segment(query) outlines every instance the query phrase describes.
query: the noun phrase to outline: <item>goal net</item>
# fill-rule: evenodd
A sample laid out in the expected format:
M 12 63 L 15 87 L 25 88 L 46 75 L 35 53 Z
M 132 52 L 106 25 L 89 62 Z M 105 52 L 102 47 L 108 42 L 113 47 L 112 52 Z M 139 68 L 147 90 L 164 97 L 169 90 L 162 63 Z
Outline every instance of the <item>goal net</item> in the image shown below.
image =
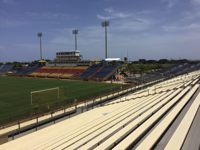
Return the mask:
M 55 87 L 55 88 L 44 89 L 42 90 L 32 91 L 31 94 L 31 105 L 36 105 L 40 106 L 41 105 L 50 104 L 56 102 L 58 99 L 59 101 L 60 95 L 60 91 L 59 87 Z

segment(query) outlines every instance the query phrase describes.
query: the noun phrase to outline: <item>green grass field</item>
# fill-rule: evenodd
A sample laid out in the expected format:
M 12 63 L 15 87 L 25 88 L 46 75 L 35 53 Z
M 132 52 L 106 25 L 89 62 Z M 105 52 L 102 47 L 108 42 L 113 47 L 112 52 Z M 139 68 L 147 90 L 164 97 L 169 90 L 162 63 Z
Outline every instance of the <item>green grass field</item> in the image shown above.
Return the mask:
M 0 125 L 6 122 L 10 122 L 12 120 L 16 120 L 19 118 L 30 115 L 32 113 L 37 110 L 38 111 L 42 109 L 46 109 L 47 105 L 51 107 L 57 103 L 57 105 L 61 105 L 65 104 L 66 105 L 72 103 L 76 99 L 79 101 L 85 99 L 110 91 L 115 88 L 122 86 L 118 84 L 110 84 L 93 82 L 77 81 L 68 81 L 52 79 L 25 78 L 15 77 L 0 76 Z M 38 101 L 31 105 L 30 100 L 30 92 L 33 91 L 46 89 L 51 88 L 60 87 L 60 100 L 53 100 L 51 97 L 51 100 L 46 100 L 40 103 Z

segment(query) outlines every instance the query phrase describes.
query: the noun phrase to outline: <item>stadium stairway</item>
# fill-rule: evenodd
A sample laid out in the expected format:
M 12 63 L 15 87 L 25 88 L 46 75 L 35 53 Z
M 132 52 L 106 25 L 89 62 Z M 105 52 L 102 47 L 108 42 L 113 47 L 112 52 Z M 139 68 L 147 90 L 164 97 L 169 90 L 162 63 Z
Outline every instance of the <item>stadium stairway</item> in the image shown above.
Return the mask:
M 115 69 L 114 67 L 112 71 L 109 71 L 111 72 L 107 74 L 102 80 L 109 80 L 107 79 L 112 78 L 113 75 L 117 72 L 118 68 L 119 67 L 115 67 Z
M 116 70 L 117 72 L 118 67 L 117 66 L 105 65 L 102 69 L 95 74 L 95 76 L 94 76 L 96 80 L 100 80 L 101 81 L 106 80 L 112 76 L 114 73 L 115 75 Z
M 103 69 L 103 65 L 101 64 L 95 64 L 91 66 L 87 69 L 87 70 L 80 75 L 80 77 L 86 80 L 87 80 L 91 79 L 94 75 L 102 69 Z

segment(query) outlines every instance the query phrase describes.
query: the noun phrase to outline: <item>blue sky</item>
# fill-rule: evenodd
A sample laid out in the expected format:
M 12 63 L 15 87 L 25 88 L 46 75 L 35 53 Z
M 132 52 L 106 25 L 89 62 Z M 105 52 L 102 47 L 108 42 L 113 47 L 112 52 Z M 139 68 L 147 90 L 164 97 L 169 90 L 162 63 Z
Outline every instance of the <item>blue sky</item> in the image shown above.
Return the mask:
M 104 56 L 104 30 L 101 26 L 101 22 L 106 19 L 110 20 L 110 25 L 108 29 L 108 53 L 109 57 L 122 57 L 128 55 L 130 59 L 135 60 L 140 58 L 151 59 L 170 58 L 177 59 L 181 58 L 194 59 L 200 59 L 200 0 L 0 0 L 0 61 L 27 61 L 39 59 L 39 40 L 37 36 L 37 32 L 43 32 L 43 41 L 44 57 L 50 59 L 54 58 L 57 51 L 74 50 L 74 38 L 72 34 L 72 29 L 79 28 L 78 41 L 78 48 L 85 59 L 102 59 Z

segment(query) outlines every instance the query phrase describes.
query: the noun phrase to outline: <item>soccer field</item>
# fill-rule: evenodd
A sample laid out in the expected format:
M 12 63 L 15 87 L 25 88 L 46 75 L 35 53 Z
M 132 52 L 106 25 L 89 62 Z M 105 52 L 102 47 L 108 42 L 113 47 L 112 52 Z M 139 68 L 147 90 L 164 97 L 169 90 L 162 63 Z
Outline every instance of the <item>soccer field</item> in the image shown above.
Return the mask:
M 33 91 L 41 90 L 51 88 L 59 87 L 60 89 L 60 97 L 58 101 L 58 104 L 66 104 L 71 102 L 75 99 L 79 100 L 84 99 L 110 91 L 115 88 L 122 86 L 118 84 L 110 84 L 93 82 L 77 81 L 71 81 L 51 79 L 26 78 L 14 77 L 0 76 L 0 125 L 4 123 L 21 117 L 25 115 L 29 115 L 35 111 L 35 105 L 37 105 L 37 109 L 41 109 L 44 108 L 44 106 L 40 108 L 40 103 L 38 102 L 33 102 L 33 105 L 31 105 L 30 100 L 31 100 L 31 96 L 30 92 Z M 52 100 L 46 100 L 45 103 L 43 101 L 42 106 L 44 104 L 47 109 L 47 105 L 55 104 L 56 100 L 50 99 Z M 56 94 L 55 92 L 54 90 L 54 94 Z

